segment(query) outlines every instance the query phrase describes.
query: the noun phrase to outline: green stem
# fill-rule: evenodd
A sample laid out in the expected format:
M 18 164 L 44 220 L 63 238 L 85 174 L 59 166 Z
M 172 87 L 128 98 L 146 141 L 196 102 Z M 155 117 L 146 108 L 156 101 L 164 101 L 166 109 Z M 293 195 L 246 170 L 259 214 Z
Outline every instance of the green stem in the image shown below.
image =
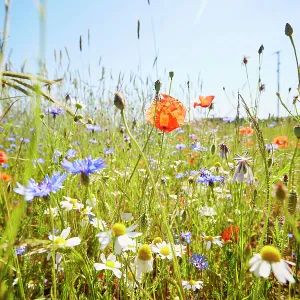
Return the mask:
M 300 91 L 300 73 L 299 64 L 298 60 L 297 53 L 294 41 L 292 35 L 288 36 L 290 37 L 290 40 L 292 44 L 295 56 L 297 68 L 298 78 L 298 94 Z
M 289 177 L 288 191 L 290 192 L 292 188 L 293 191 L 294 183 L 294 174 L 293 169 L 295 161 L 295 159 L 298 147 L 298 140 L 297 140 L 294 151 L 292 159 L 290 164 Z
M 131 133 L 131 132 L 128 126 L 126 118 L 124 112 L 124 110 L 121 110 L 121 116 L 128 134 L 130 137 L 130 138 L 136 146 L 137 147 L 139 152 L 145 163 L 146 168 L 152 184 L 154 193 L 156 199 L 159 199 L 153 175 L 149 167 L 149 165 L 146 157 L 144 153 L 136 140 Z M 150 207 L 151 201 L 150 199 L 149 203 L 149 207 Z

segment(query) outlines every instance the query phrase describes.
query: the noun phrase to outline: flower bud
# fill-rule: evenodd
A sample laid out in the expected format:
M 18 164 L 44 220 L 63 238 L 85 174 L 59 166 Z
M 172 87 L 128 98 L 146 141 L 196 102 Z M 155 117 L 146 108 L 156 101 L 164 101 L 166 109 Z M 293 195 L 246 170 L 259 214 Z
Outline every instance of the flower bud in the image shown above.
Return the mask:
M 293 33 L 293 29 L 291 25 L 288 23 L 286 23 L 285 30 L 285 34 L 290 37 L 291 37 Z
M 90 118 L 89 118 L 87 123 L 89 124 L 93 124 L 93 120 Z
M 288 205 L 288 210 L 291 215 L 293 215 L 295 213 L 297 204 L 297 193 L 293 191 L 289 194 Z
M 75 123 L 76 122 L 82 119 L 83 117 L 80 113 L 78 116 L 77 114 L 74 118 Z
M 212 144 L 211 149 L 210 150 L 212 155 L 214 155 L 216 150 L 216 148 L 215 144 Z
M 174 76 L 174 71 L 170 71 L 169 73 L 169 77 L 172 79 Z
M 158 95 L 161 87 L 161 83 L 158 79 L 155 83 L 155 90 L 157 95 Z
M 263 50 L 264 50 L 264 46 L 262 45 L 261 45 L 258 51 L 258 54 L 262 54 Z
M 276 184 L 274 187 L 274 196 L 277 200 L 282 201 L 284 201 L 287 197 L 287 190 L 284 184 L 280 182 L 281 183 Z
M 83 107 L 84 106 L 80 103 L 78 102 L 77 101 L 75 105 L 76 109 L 82 109 Z
M 298 140 L 299 138 L 300 140 L 300 125 L 296 125 L 294 128 L 294 133 Z
M 45 115 L 44 114 L 40 114 L 40 119 L 44 119 Z
M 123 110 L 124 110 L 124 109 L 126 105 L 125 96 L 119 92 L 116 92 L 115 95 L 114 100 L 114 104 L 118 109 Z

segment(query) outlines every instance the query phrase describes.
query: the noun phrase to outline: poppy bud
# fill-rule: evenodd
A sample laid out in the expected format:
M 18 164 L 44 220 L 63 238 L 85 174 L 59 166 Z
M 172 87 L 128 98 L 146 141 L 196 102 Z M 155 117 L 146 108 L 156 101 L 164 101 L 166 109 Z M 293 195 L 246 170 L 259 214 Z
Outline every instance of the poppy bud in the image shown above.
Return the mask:
M 169 73 L 169 77 L 172 79 L 174 76 L 174 71 L 170 71 Z
M 298 140 L 299 138 L 300 140 L 300 125 L 296 125 L 294 128 L 294 133 Z
M 210 150 L 212 155 L 214 155 L 216 150 L 216 147 L 214 143 L 213 145 L 212 145 Z
M 75 105 L 76 109 L 82 109 L 83 107 L 84 106 L 80 103 L 78 102 L 77 101 Z
M 295 213 L 297 204 L 297 193 L 293 191 L 289 194 L 288 205 L 288 210 L 291 215 L 293 215 Z
M 40 119 L 44 119 L 45 115 L 44 114 L 40 114 Z
M 264 50 L 264 46 L 262 45 L 261 45 L 258 51 L 258 54 L 262 54 L 263 50 Z
M 273 164 L 273 157 L 272 159 L 271 157 L 267 159 L 268 168 L 270 168 Z
M 285 30 L 285 34 L 290 37 L 291 37 L 293 33 L 293 29 L 291 25 L 288 23 L 286 23 Z
M 155 90 L 157 95 L 158 95 L 161 87 L 161 83 L 158 79 L 155 83 Z
M 75 123 L 76 122 L 82 119 L 83 117 L 80 113 L 78 116 L 77 114 L 74 118 Z
M 118 92 L 116 92 L 115 95 L 114 100 L 114 104 L 118 109 L 123 110 L 124 110 L 124 109 L 126 105 L 125 96 L 122 94 Z

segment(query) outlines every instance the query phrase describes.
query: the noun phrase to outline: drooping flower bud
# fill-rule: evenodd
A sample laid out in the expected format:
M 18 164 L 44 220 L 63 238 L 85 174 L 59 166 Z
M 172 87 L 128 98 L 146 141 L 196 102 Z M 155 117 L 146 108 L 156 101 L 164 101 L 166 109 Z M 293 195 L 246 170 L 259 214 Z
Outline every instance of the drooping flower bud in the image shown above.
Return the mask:
M 293 29 L 292 26 L 288 23 L 286 23 L 285 30 L 285 34 L 290 37 L 290 35 L 291 37 L 293 33 Z
M 126 104 L 126 100 L 124 95 L 119 92 L 116 92 L 115 95 L 114 100 L 114 104 L 118 109 L 123 110 L 125 109 Z
M 172 79 L 174 76 L 174 71 L 170 71 L 169 73 L 169 77 Z
M 158 95 L 161 87 L 161 83 L 158 79 L 155 83 L 155 90 L 157 95 Z
M 294 128 L 294 133 L 298 140 L 299 138 L 300 140 L 300 125 L 296 125 Z

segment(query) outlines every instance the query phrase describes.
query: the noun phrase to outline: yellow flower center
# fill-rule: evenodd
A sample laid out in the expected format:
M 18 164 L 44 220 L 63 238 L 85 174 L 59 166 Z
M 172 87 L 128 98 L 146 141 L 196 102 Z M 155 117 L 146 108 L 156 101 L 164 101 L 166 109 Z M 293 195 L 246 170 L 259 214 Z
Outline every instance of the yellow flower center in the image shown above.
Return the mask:
M 151 249 L 149 245 L 142 245 L 138 252 L 138 257 L 139 259 L 144 261 L 148 261 L 152 259 L 152 253 Z
M 152 243 L 155 245 L 161 243 L 162 243 L 162 239 L 160 237 L 156 237 L 153 241 Z
M 105 265 L 110 268 L 115 268 L 115 263 L 112 261 L 107 261 Z
M 86 214 L 83 218 L 84 221 L 89 221 L 89 218 Z
M 221 166 L 222 165 L 218 162 L 216 162 L 215 165 L 216 168 L 220 168 Z
M 113 231 L 114 236 L 116 236 L 116 237 L 124 235 L 126 232 L 126 228 L 124 224 L 120 223 L 115 223 L 112 228 L 112 233 Z
M 83 211 L 83 213 L 88 213 L 89 211 L 85 208 Z
M 207 242 L 210 241 L 212 242 L 213 241 L 213 237 L 211 236 L 207 236 L 203 239 Z
M 280 252 L 273 246 L 267 245 L 269 246 L 265 246 L 262 248 L 260 253 L 263 260 L 270 262 L 279 262 L 281 258 Z
M 189 280 L 189 284 L 193 286 L 194 285 L 196 285 L 196 281 L 192 280 Z
M 70 199 L 69 202 L 74 205 L 78 204 L 77 203 L 77 199 Z
M 66 240 L 61 237 L 59 237 L 55 239 L 54 244 L 56 244 L 57 246 L 61 246 L 64 245 L 62 246 L 66 245 Z
M 170 249 L 166 246 L 165 246 L 161 248 L 160 253 L 165 256 L 167 256 L 171 253 Z
M 135 280 L 134 279 L 134 276 L 132 272 L 129 272 L 127 276 L 127 279 L 131 281 Z

